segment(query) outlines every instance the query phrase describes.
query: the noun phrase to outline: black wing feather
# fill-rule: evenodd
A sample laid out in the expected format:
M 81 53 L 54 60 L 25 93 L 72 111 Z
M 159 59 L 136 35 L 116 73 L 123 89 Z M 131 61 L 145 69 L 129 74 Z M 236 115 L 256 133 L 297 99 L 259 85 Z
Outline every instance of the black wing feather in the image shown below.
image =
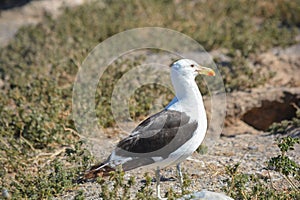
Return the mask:
M 172 149 L 178 148 L 179 146 L 183 144 L 191 138 L 198 125 L 196 121 L 190 122 L 190 117 L 186 113 L 182 112 L 175 111 L 169 110 L 164 110 L 150 117 L 145 120 L 135 128 L 130 136 L 120 141 L 117 146 L 123 150 L 134 153 L 148 153 L 156 151 L 164 147 L 169 143 L 173 142 Z M 176 137 L 178 133 L 181 137 Z

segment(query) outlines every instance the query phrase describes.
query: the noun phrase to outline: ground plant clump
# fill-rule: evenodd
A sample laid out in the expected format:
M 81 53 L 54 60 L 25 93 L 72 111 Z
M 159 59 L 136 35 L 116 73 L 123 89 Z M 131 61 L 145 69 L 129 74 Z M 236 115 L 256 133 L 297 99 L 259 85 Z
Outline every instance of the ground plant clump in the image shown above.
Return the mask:
M 239 167 L 240 163 L 235 164 L 226 166 L 226 172 L 229 177 L 225 181 L 228 185 L 222 189 L 228 194 L 235 199 L 296 199 L 300 198 L 300 192 L 299 188 L 300 180 L 300 166 L 294 161 L 290 159 L 287 155 L 288 151 L 294 150 L 294 145 L 299 145 L 300 141 L 299 138 L 292 138 L 288 136 L 277 140 L 277 145 L 280 150 L 280 154 L 271 158 L 266 163 L 266 169 L 271 171 L 275 171 L 285 177 L 287 184 L 287 190 L 276 189 L 272 182 L 272 177 L 269 172 L 269 177 L 262 177 L 255 174 L 248 174 L 244 172 L 239 171 Z

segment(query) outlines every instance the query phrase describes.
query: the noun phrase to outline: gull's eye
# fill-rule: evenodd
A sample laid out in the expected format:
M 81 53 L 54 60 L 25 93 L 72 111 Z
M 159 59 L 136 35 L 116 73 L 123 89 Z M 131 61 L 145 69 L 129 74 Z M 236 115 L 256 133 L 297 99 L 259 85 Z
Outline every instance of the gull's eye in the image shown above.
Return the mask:
M 196 65 L 192 64 L 189 66 L 193 67 Z

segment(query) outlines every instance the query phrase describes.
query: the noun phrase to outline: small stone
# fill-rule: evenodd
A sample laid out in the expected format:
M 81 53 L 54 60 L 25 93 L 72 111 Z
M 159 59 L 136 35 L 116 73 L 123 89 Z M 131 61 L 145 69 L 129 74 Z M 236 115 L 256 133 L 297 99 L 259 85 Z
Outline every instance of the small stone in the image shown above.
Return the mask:
M 199 192 L 195 192 L 191 194 L 186 195 L 179 199 L 177 200 L 184 200 L 188 199 L 195 200 L 233 200 L 232 198 L 225 195 L 225 194 L 213 192 L 205 190 L 203 190 Z
M 3 188 L 2 191 L 2 197 L 5 199 L 9 199 L 10 197 L 10 195 L 6 188 Z
M 248 146 L 248 149 L 251 150 L 258 150 L 258 147 L 256 146 Z

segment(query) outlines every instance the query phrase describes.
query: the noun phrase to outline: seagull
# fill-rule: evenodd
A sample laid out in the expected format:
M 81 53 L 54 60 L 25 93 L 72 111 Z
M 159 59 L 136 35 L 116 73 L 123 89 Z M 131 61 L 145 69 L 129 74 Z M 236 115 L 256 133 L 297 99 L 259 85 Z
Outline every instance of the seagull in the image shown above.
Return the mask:
M 182 189 L 183 180 L 180 163 L 188 157 L 197 149 L 204 139 L 207 128 L 207 121 L 205 109 L 203 102 L 202 96 L 195 81 L 196 76 L 200 74 L 210 76 L 214 76 L 215 72 L 211 69 L 200 65 L 190 59 L 179 59 L 170 65 L 171 80 L 175 91 L 175 97 L 163 110 L 149 117 L 143 121 L 133 130 L 129 136 L 120 141 L 110 155 L 105 161 L 90 168 L 84 175 L 84 180 L 93 179 L 99 176 L 106 176 L 110 174 L 109 172 L 114 171 L 120 166 L 125 171 L 143 167 L 155 170 L 156 182 L 156 193 L 158 198 L 161 199 L 160 188 L 160 179 L 161 181 L 160 169 L 164 168 L 171 165 L 176 165 L 179 181 Z

